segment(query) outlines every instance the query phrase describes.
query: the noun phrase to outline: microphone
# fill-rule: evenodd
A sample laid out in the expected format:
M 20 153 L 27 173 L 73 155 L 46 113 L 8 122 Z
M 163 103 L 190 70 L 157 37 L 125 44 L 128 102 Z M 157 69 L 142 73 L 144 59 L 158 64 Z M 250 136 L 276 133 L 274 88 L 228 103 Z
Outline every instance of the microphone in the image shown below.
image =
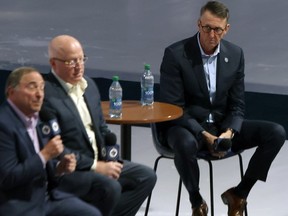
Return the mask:
M 109 133 L 105 135 L 105 144 L 109 146 L 112 146 L 116 144 L 117 140 L 117 138 L 115 134 L 113 133 Z
M 117 140 L 117 138 L 115 134 L 113 133 L 107 133 L 104 138 L 105 144 L 105 148 L 102 149 L 102 154 L 105 160 L 108 161 L 119 161 L 120 158 L 119 153 L 119 146 L 120 145 L 116 144 Z
M 107 133 L 104 138 L 106 146 L 106 147 L 102 149 L 102 154 L 105 160 L 108 161 L 116 161 L 123 164 L 123 162 L 120 158 L 119 153 L 119 146 L 120 145 L 116 144 L 117 140 L 117 138 L 115 134 L 113 133 Z M 119 178 L 118 181 L 122 187 L 122 191 L 125 191 L 132 190 L 136 187 L 138 183 L 134 180 L 126 177 L 121 177 L 123 178 Z
M 113 133 L 107 133 L 104 138 L 106 146 L 102 152 L 103 155 L 106 161 L 119 161 L 117 162 L 122 163 L 124 162 L 120 159 L 119 152 L 119 146 L 120 145 L 116 144 L 117 140 L 117 138 L 115 134 Z M 122 187 L 122 191 L 124 191 L 133 190 L 138 184 L 135 180 L 125 177 L 121 177 L 123 178 L 119 178 L 118 181 Z
M 39 116 L 42 122 L 40 125 L 40 128 L 43 138 L 49 139 L 49 140 L 56 136 L 61 134 L 60 126 L 59 125 L 55 114 L 49 109 L 42 107 L 39 113 Z M 59 160 L 61 160 L 65 154 L 67 154 L 72 153 L 65 148 L 64 148 L 63 152 L 56 158 Z M 76 154 L 75 154 L 77 162 L 78 160 L 78 155 Z
M 227 151 L 231 148 L 232 144 L 232 143 L 231 139 L 223 138 L 219 138 L 214 141 L 214 145 L 213 146 L 215 151 L 218 152 Z
M 47 109 L 42 107 L 41 111 L 39 112 L 39 116 L 42 121 L 43 121 L 40 125 L 41 132 L 43 136 L 43 137 L 51 139 L 52 138 L 61 133 L 61 132 L 56 116 L 51 112 Z

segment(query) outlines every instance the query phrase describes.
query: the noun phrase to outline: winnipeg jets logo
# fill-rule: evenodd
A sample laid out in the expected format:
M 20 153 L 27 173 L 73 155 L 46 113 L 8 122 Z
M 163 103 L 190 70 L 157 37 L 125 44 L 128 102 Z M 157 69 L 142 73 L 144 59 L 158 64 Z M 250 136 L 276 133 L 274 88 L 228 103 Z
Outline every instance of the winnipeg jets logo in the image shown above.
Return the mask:
M 50 127 L 48 125 L 44 125 L 42 128 L 42 133 L 45 135 L 49 135 L 51 131 Z
M 116 148 L 112 148 L 110 152 L 109 151 L 109 155 L 111 158 L 115 158 L 118 154 L 118 150 Z
M 53 122 L 51 126 L 52 126 L 52 130 L 54 131 L 58 131 L 59 130 L 59 126 L 57 122 Z

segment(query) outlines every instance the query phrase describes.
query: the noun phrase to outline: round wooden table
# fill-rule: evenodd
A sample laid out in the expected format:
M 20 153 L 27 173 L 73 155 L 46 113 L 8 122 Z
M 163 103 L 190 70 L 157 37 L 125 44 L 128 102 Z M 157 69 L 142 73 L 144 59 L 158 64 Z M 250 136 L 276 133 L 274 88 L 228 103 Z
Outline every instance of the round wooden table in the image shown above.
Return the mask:
M 107 123 L 113 124 L 117 124 L 121 125 L 121 154 L 123 159 L 131 160 L 131 125 L 143 124 L 147 124 L 167 121 L 179 118 L 183 115 L 183 109 L 175 105 L 170 104 L 161 102 L 155 102 L 150 106 L 142 106 L 139 101 L 128 100 L 124 100 L 122 103 L 122 118 L 110 118 L 109 113 L 109 101 L 103 101 L 101 104 L 104 117 Z

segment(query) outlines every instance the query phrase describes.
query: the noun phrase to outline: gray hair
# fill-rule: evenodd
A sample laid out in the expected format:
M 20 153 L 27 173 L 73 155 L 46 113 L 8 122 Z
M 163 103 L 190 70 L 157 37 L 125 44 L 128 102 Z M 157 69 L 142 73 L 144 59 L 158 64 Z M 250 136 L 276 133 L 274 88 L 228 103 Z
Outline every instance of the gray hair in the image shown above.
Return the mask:
M 17 68 L 10 73 L 6 81 L 5 92 L 7 98 L 8 94 L 8 88 L 16 88 L 19 84 L 23 76 L 32 72 L 39 71 L 32 67 L 20 67 L 18 68 Z
M 223 19 L 227 19 L 228 22 L 229 16 L 229 10 L 223 3 L 216 1 L 209 1 L 201 8 L 200 12 L 200 16 L 202 16 L 204 12 L 208 10 L 209 11 L 214 15 L 218 17 Z

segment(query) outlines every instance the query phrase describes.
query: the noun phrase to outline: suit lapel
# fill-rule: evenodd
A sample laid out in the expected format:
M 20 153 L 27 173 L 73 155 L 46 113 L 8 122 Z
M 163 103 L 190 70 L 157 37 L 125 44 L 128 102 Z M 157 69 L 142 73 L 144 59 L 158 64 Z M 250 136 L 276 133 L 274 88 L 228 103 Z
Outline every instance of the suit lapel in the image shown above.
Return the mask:
M 82 122 L 82 120 L 79 113 L 77 108 L 71 97 L 70 97 L 55 77 L 51 72 L 50 75 L 50 79 L 52 79 L 52 82 L 51 82 L 58 93 L 63 103 L 67 108 L 69 110 L 72 112 L 74 117 L 78 119 L 76 120 L 80 123 L 79 126 L 81 127 L 82 133 L 84 133 L 88 143 L 90 143 L 89 138 L 87 134 L 86 130 Z
M 30 153 L 35 154 L 36 154 L 36 153 L 33 142 L 32 141 L 25 127 L 22 126 L 19 130 L 19 133 L 22 138 L 23 142 L 24 144 L 25 142 L 25 146 L 29 149 Z
M 90 100 L 88 95 L 86 94 L 90 94 L 87 92 L 89 92 L 87 88 L 84 95 L 84 98 L 87 105 L 88 110 L 90 114 L 94 130 L 97 144 L 100 150 L 101 148 L 100 143 L 102 143 L 102 140 L 98 140 L 102 137 L 101 135 L 101 131 L 100 133 L 98 125 L 100 124 L 100 123 L 96 115 L 94 114 L 97 112 L 94 103 Z M 99 115 L 98 113 L 97 115 Z M 89 89 L 89 86 L 88 87 Z
M 227 64 L 229 64 L 230 58 L 230 56 L 224 44 L 222 43 L 221 42 L 220 53 L 218 54 L 217 63 L 217 67 L 216 84 L 216 99 L 221 93 L 223 88 L 226 89 L 225 84 L 224 82 L 223 84 L 223 80 L 227 80 L 224 77 L 230 72 L 228 71 L 227 70 Z
M 15 123 L 16 128 L 18 128 L 18 130 L 20 138 L 23 142 L 22 142 L 27 149 L 28 149 L 31 154 L 35 154 L 36 153 L 35 150 L 33 143 L 30 137 L 24 124 L 15 112 L 6 101 L 7 105 L 7 107 L 11 113 L 10 118 L 11 121 Z
M 196 33 L 185 45 L 184 52 L 184 56 L 188 59 L 191 64 L 192 68 L 191 72 L 195 74 L 194 75 L 193 77 L 198 81 L 200 89 L 203 93 L 203 94 L 207 96 L 207 97 L 209 101 L 209 93 L 206 80 L 205 74 L 203 66 L 203 62 L 202 59 L 199 45 L 198 44 L 197 35 Z M 199 54 L 200 52 L 200 56 Z

